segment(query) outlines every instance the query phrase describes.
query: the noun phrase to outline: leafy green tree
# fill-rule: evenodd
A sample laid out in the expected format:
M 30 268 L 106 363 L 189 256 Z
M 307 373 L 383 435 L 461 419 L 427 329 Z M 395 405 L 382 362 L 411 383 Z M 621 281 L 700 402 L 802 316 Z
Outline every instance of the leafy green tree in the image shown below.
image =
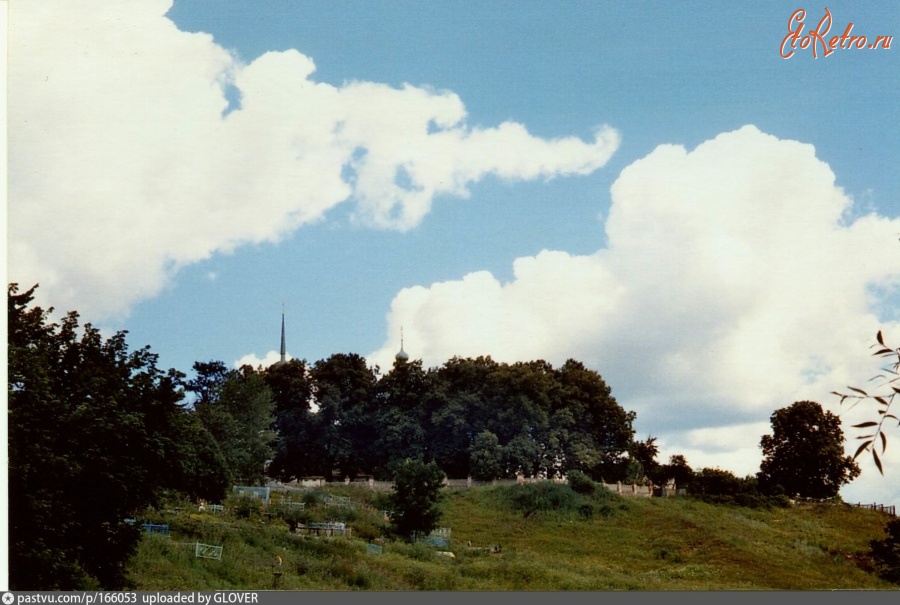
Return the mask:
M 129 352 L 123 331 L 105 339 L 89 324 L 79 327 L 78 314 L 72 311 L 57 324 L 50 321 L 51 312 L 32 305 L 35 287 L 20 294 L 16 283 L 8 286 L 8 340 L 9 514 L 10 586 L 16 590 L 71 590 L 95 586 L 111 589 L 126 587 L 124 565 L 135 550 L 140 537 L 139 530 L 123 521 L 154 502 L 162 489 L 185 483 L 179 457 L 183 451 L 175 441 L 183 428 L 181 375 L 174 371 L 164 372 L 156 367 L 157 357 L 147 347 Z
M 248 366 L 244 366 L 229 377 L 223 385 L 220 395 L 220 403 L 232 418 L 236 429 L 231 431 L 229 441 L 220 444 L 236 479 L 246 484 L 260 484 L 266 479 L 266 463 L 271 460 L 274 452 L 273 444 L 277 436 L 272 429 L 274 408 L 271 391 L 267 386 L 263 376 Z
M 763 436 L 760 443 L 764 457 L 758 474 L 759 486 L 764 493 L 774 493 L 778 485 L 787 493 L 813 498 L 832 498 L 838 495 L 840 487 L 859 475 L 860 470 L 851 457 L 845 456 L 843 447 L 844 439 L 839 418 L 830 412 L 825 412 L 819 404 L 811 401 L 801 401 L 775 411 L 771 418 L 773 434 Z
M 659 474 L 661 479 L 660 483 L 664 483 L 670 480 L 674 480 L 677 488 L 689 488 L 694 477 L 694 472 L 687 462 L 683 455 L 671 455 L 669 463 L 661 466 Z
M 488 357 L 479 357 L 475 359 L 454 357 L 431 373 L 431 392 L 426 400 L 428 420 L 428 442 L 434 459 L 450 477 L 461 478 L 471 475 L 471 464 L 470 449 L 477 434 L 489 430 L 497 411 L 488 398 L 492 383 L 490 377 L 500 365 Z
M 693 494 L 703 496 L 721 496 L 734 497 L 746 490 L 744 481 L 740 478 L 730 471 L 718 468 L 712 468 L 706 467 L 697 472 L 694 477 L 693 484 Z
M 438 383 L 427 402 L 428 408 L 426 412 L 429 418 L 427 439 L 430 447 L 430 452 L 437 463 L 450 477 L 459 478 L 466 477 L 472 474 L 471 448 L 473 444 L 474 435 L 478 434 L 483 423 L 479 421 L 480 400 L 476 394 L 468 392 L 447 392 L 444 385 Z
M 470 449 L 471 465 L 471 475 L 473 479 L 480 481 L 490 481 L 499 477 L 502 473 L 503 449 L 500 445 L 497 436 L 489 431 L 483 431 L 477 435 Z
M 626 465 L 625 482 L 628 483 L 642 484 L 646 478 L 646 473 L 642 464 L 637 458 L 629 458 Z
M 211 502 L 222 502 L 232 483 L 227 460 L 214 436 L 205 427 L 196 413 L 184 413 L 176 427 L 177 473 L 180 478 L 173 488 L 194 499 L 201 499 Z
M 269 474 L 284 481 L 288 481 L 304 476 L 322 474 L 322 455 L 318 447 L 315 426 L 315 419 L 311 407 L 315 390 L 310 371 L 305 361 L 299 360 L 291 360 L 283 364 L 277 364 L 270 367 L 264 372 L 264 379 L 272 393 L 275 419 L 274 425 L 277 437 L 274 456 L 269 468 Z
M 434 462 L 426 463 L 419 459 L 406 459 L 398 464 L 394 473 L 394 487 L 390 495 L 390 502 L 393 511 L 391 519 L 392 528 L 398 536 L 411 540 L 416 533 L 428 534 L 438 526 L 442 513 L 439 504 L 442 498 L 441 490 L 446 476 Z
M 654 483 L 660 483 L 660 465 L 656 459 L 659 449 L 655 442 L 657 438 L 650 436 L 644 441 L 634 441 L 630 448 L 630 457 L 639 463 L 643 472 L 643 476 L 649 479 Z
M 634 437 L 633 423 L 635 419 L 635 413 L 624 410 L 612 395 L 611 389 L 598 373 L 585 367 L 583 363 L 569 358 L 556 372 L 561 391 L 560 397 L 565 407 L 571 410 L 578 423 L 580 439 L 571 439 L 568 455 L 568 468 L 577 468 L 586 472 L 596 480 L 617 481 L 625 478 L 625 467 L 628 461 L 627 454 Z
M 315 429 L 324 466 L 323 475 L 330 477 L 334 469 L 339 470 L 339 479 L 345 476 L 355 477 L 359 474 L 369 474 L 374 466 L 370 449 L 378 435 L 376 426 L 371 419 L 376 416 L 375 398 L 377 378 L 373 369 L 368 367 L 364 358 L 356 354 L 336 354 L 313 365 L 311 373 L 319 409 L 315 416 Z
M 424 457 L 428 456 L 427 447 L 428 421 L 426 413 L 425 402 L 428 398 L 431 384 L 427 373 L 423 370 L 421 360 L 407 361 L 397 360 L 390 372 L 381 378 L 377 385 L 376 394 L 376 410 L 375 420 L 379 431 L 372 448 L 374 466 L 373 471 L 376 476 L 389 477 L 392 468 L 404 459 Z
M 272 394 L 262 375 L 249 366 L 245 366 L 239 370 L 226 370 L 222 362 L 194 363 L 197 377 L 187 383 L 187 389 L 199 396 L 194 404 L 196 416 L 217 444 L 218 452 L 225 461 L 229 480 L 245 484 L 257 484 L 265 479 L 265 463 L 271 459 L 274 452 L 272 445 L 276 437 L 272 430 L 274 406 Z

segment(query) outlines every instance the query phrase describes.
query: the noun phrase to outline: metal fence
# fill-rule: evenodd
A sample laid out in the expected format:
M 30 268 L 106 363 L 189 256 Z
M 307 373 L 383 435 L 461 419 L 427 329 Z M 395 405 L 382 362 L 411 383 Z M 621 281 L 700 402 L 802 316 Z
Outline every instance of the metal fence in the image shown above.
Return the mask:
M 157 524 L 145 523 L 141 526 L 145 533 L 150 534 L 154 534 L 169 535 L 169 524 Z
M 313 536 L 342 537 L 352 538 L 352 529 L 342 522 L 330 523 L 324 523 L 312 522 L 314 523 L 302 524 L 297 527 L 297 533 Z
M 258 498 L 264 502 L 268 503 L 271 490 L 269 486 L 260 487 L 252 486 L 233 486 L 232 491 L 239 494 L 252 496 Z
M 195 558 L 205 558 L 218 560 L 222 560 L 223 546 L 219 546 L 204 544 L 197 542 L 195 544 Z

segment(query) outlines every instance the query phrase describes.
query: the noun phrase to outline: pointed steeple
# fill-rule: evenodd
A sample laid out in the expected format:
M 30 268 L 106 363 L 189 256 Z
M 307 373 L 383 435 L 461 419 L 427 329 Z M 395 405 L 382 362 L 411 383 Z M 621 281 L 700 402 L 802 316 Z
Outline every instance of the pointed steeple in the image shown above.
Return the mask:
M 286 349 L 285 326 L 285 321 L 284 306 L 283 304 L 282 315 L 281 335 L 280 356 L 280 360 L 279 365 L 286 363 Z

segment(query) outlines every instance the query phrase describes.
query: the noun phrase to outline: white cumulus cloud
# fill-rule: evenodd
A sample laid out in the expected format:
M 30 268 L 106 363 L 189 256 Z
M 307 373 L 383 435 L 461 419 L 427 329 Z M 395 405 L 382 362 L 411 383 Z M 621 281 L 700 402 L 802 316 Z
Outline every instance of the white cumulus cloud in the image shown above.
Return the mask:
M 638 428 L 659 436 L 664 455 L 693 452 L 693 465 L 717 465 L 745 473 L 759 468 L 759 440 L 773 410 L 810 398 L 837 412 L 837 398 L 829 393 L 850 384 L 864 384 L 876 369 L 867 351 L 879 327 L 900 337 L 900 324 L 877 317 L 875 292 L 891 292 L 900 278 L 896 233 L 900 232 L 900 220 L 871 214 L 850 220 L 851 201 L 810 145 L 778 139 L 749 126 L 720 135 L 691 150 L 666 144 L 624 169 L 611 188 L 612 204 L 605 225 L 609 245 L 590 256 L 548 251 L 514 261 L 514 279 L 504 284 L 487 272 L 471 273 L 460 280 L 406 288 L 395 296 L 388 319 L 388 338 L 369 360 L 388 368 L 396 347 L 392 337 L 404 326 L 408 354 L 436 366 L 453 356 L 490 355 L 501 362 L 542 358 L 558 365 L 571 356 L 599 369 L 624 407 L 638 412 Z
M 252 353 L 245 355 L 233 363 L 233 368 L 240 368 L 247 364 L 255 369 L 260 367 L 267 368 L 280 361 L 280 351 L 270 350 L 262 358 Z M 292 355 L 286 354 L 285 358 L 287 362 L 293 359 Z
M 515 181 L 587 173 L 603 165 L 618 146 L 618 134 L 601 126 L 589 142 L 573 136 L 550 140 L 531 136 L 524 126 L 510 121 L 488 129 L 468 126 L 464 104 L 454 93 L 407 85 L 400 88 L 369 82 L 351 82 L 339 87 L 314 81 L 314 60 L 295 50 L 267 53 L 245 64 L 206 34 L 182 32 L 165 16 L 172 0 L 48 0 L 18 3 L 10 9 L 9 58 L 9 278 L 26 284 L 41 281 L 40 296 L 62 309 L 75 308 L 93 319 L 126 314 L 132 305 L 157 294 L 179 268 L 247 243 L 278 240 L 302 225 L 322 219 L 327 210 L 345 201 L 355 203 L 354 218 L 367 225 L 402 230 L 413 228 L 426 216 L 436 194 L 467 195 L 468 185 L 488 174 Z M 239 106 L 229 106 L 229 98 L 240 97 Z

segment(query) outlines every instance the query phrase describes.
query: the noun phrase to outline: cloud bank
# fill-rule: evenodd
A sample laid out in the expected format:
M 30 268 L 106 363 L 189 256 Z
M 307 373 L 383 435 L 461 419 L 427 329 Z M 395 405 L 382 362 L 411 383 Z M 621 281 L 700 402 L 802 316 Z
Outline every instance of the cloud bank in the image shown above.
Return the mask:
M 73 3 L 64 0 L 17 3 L 10 11 L 9 60 L 9 255 L 10 279 L 28 284 L 41 281 L 40 296 L 63 309 L 75 308 L 93 319 L 125 315 L 133 304 L 156 295 L 179 268 L 248 243 L 276 241 L 343 202 L 354 203 L 353 219 L 367 225 L 404 231 L 414 227 L 427 215 L 436 194 L 466 197 L 468 185 L 488 175 L 521 180 L 590 173 L 605 164 L 618 145 L 618 133 L 607 127 L 598 128 L 592 141 L 571 137 L 549 140 L 531 136 L 523 125 L 508 121 L 490 129 L 468 126 L 464 104 L 454 93 L 407 85 L 399 89 L 372 82 L 351 82 L 338 87 L 314 81 L 314 61 L 295 50 L 270 52 L 246 64 L 217 44 L 209 34 L 180 32 L 166 16 L 172 0 L 98 0 Z
M 390 368 L 400 326 L 404 326 L 407 353 L 435 366 L 454 356 L 490 355 L 501 362 L 542 358 L 557 365 L 572 356 L 601 371 L 624 406 L 638 412 L 638 428 L 660 437 L 665 455 L 683 452 L 694 466 L 720 466 L 741 473 L 756 472 L 761 454 L 757 446 L 774 410 L 801 399 L 813 399 L 834 410 L 838 399 L 829 393 L 848 384 L 864 384 L 877 369 L 867 351 L 879 327 L 900 337 L 900 325 L 876 316 L 877 292 L 891 291 L 900 279 L 900 255 L 896 249 L 900 221 L 871 214 L 850 220 L 851 199 L 837 186 L 831 168 L 816 157 L 813 146 L 769 136 L 751 125 L 704 142 L 691 152 L 680 146 L 664 145 L 624 169 L 611 188 L 612 203 L 605 227 L 609 245 L 592 255 L 578 256 L 555 250 L 515 260 L 513 280 L 502 284 L 488 272 L 471 273 L 459 280 L 405 288 L 392 301 L 385 344 L 369 360 Z

